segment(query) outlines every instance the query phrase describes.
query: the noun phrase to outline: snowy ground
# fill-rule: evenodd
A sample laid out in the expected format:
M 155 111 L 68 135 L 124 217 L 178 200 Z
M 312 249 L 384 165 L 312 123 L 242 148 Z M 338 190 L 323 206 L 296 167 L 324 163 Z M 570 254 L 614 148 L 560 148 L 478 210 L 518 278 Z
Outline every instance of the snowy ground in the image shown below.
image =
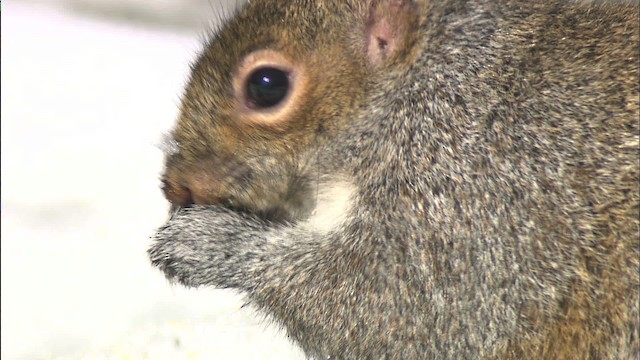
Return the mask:
M 1 359 L 302 359 L 302 354 L 292 346 L 288 339 L 249 308 L 242 308 L 242 298 L 234 293 L 217 290 L 190 290 L 170 286 L 159 272 L 150 266 L 145 252 L 154 229 L 165 220 L 167 206 L 157 185 L 163 156 L 156 145 L 174 120 L 190 62 L 199 49 L 199 33 L 179 33 L 145 29 L 117 23 L 104 23 L 6 0 L 2 5 L 1 116 L 2 189 L 1 200 Z

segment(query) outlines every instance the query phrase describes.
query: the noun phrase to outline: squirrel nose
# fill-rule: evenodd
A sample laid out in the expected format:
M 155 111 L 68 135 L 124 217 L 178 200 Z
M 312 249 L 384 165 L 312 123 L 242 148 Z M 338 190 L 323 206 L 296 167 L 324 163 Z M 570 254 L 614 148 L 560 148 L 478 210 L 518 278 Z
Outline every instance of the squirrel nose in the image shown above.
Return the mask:
M 201 205 L 210 205 L 220 203 L 221 199 L 218 195 L 217 189 L 219 185 L 215 180 L 216 176 L 209 172 L 198 172 L 183 176 L 179 175 L 175 176 L 165 176 L 162 181 L 163 183 L 162 189 L 166 198 L 174 205 L 184 206 L 196 204 Z
M 161 181 L 163 182 L 162 189 L 167 200 L 173 204 L 183 206 L 191 205 L 195 203 L 193 195 L 191 189 L 179 182 L 176 182 L 165 178 Z

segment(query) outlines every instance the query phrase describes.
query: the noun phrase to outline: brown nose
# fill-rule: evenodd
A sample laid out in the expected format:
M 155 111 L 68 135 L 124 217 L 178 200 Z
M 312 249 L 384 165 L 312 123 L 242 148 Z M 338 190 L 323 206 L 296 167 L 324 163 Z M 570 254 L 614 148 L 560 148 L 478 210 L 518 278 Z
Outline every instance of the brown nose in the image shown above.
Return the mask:
M 219 195 L 220 189 L 220 183 L 215 180 L 219 177 L 210 171 L 206 171 L 202 170 L 187 174 L 179 174 L 173 173 L 169 175 L 165 174 L 163 180 L 163 191 L 167 199 L 173 204 L 183 206 L 194 204 L 205 205 L 217 204 L 222 201 Z
M 163 182 L 162 189 L 167 200 L 173 204 L 183 206 L 190 205 L 195 203 L 191 190 L 186 186 L 178 182 L 173 181 L 166 178 L 162 180 Z

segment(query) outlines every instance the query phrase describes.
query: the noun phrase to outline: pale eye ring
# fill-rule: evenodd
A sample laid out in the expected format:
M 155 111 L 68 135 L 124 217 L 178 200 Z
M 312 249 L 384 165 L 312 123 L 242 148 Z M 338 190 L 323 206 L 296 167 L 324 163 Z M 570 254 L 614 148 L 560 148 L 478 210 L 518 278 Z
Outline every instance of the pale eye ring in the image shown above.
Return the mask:
M 266 49 L 252 52 L 242 60 L 233 76 L 233 86 L 235 97 L 235 116 L 240 123 L 251 124 L 258 124 L 270 126 L 285 126 L 297 118 L 293 115 L 303 107 L 306 95 L 309 91 L 308 86 L 309 81 L 304 63 L 293 61 L 281 51 Z

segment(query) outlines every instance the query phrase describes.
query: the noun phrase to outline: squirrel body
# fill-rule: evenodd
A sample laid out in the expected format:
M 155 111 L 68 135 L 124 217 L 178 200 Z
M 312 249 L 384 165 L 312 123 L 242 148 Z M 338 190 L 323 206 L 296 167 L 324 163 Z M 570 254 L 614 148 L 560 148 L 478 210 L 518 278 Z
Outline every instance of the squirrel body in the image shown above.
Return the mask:
M 246 294 L 247 300 L 282 325 L 309 357 L 347 359 L 635 359 L 640 358 L 640 123 L 638 2 L 500 1 L 318 0 L 285 2 L 253 0 L 213 37 L 194 69 L 172 137 L 178 149 L 167 156 L 164 190 L 176 213 L 156 234 L 149 252 L 152 262 L 171 279 L 188 286 L 232 287 Z M 283 84 L 277 89 L 260 81 Z

